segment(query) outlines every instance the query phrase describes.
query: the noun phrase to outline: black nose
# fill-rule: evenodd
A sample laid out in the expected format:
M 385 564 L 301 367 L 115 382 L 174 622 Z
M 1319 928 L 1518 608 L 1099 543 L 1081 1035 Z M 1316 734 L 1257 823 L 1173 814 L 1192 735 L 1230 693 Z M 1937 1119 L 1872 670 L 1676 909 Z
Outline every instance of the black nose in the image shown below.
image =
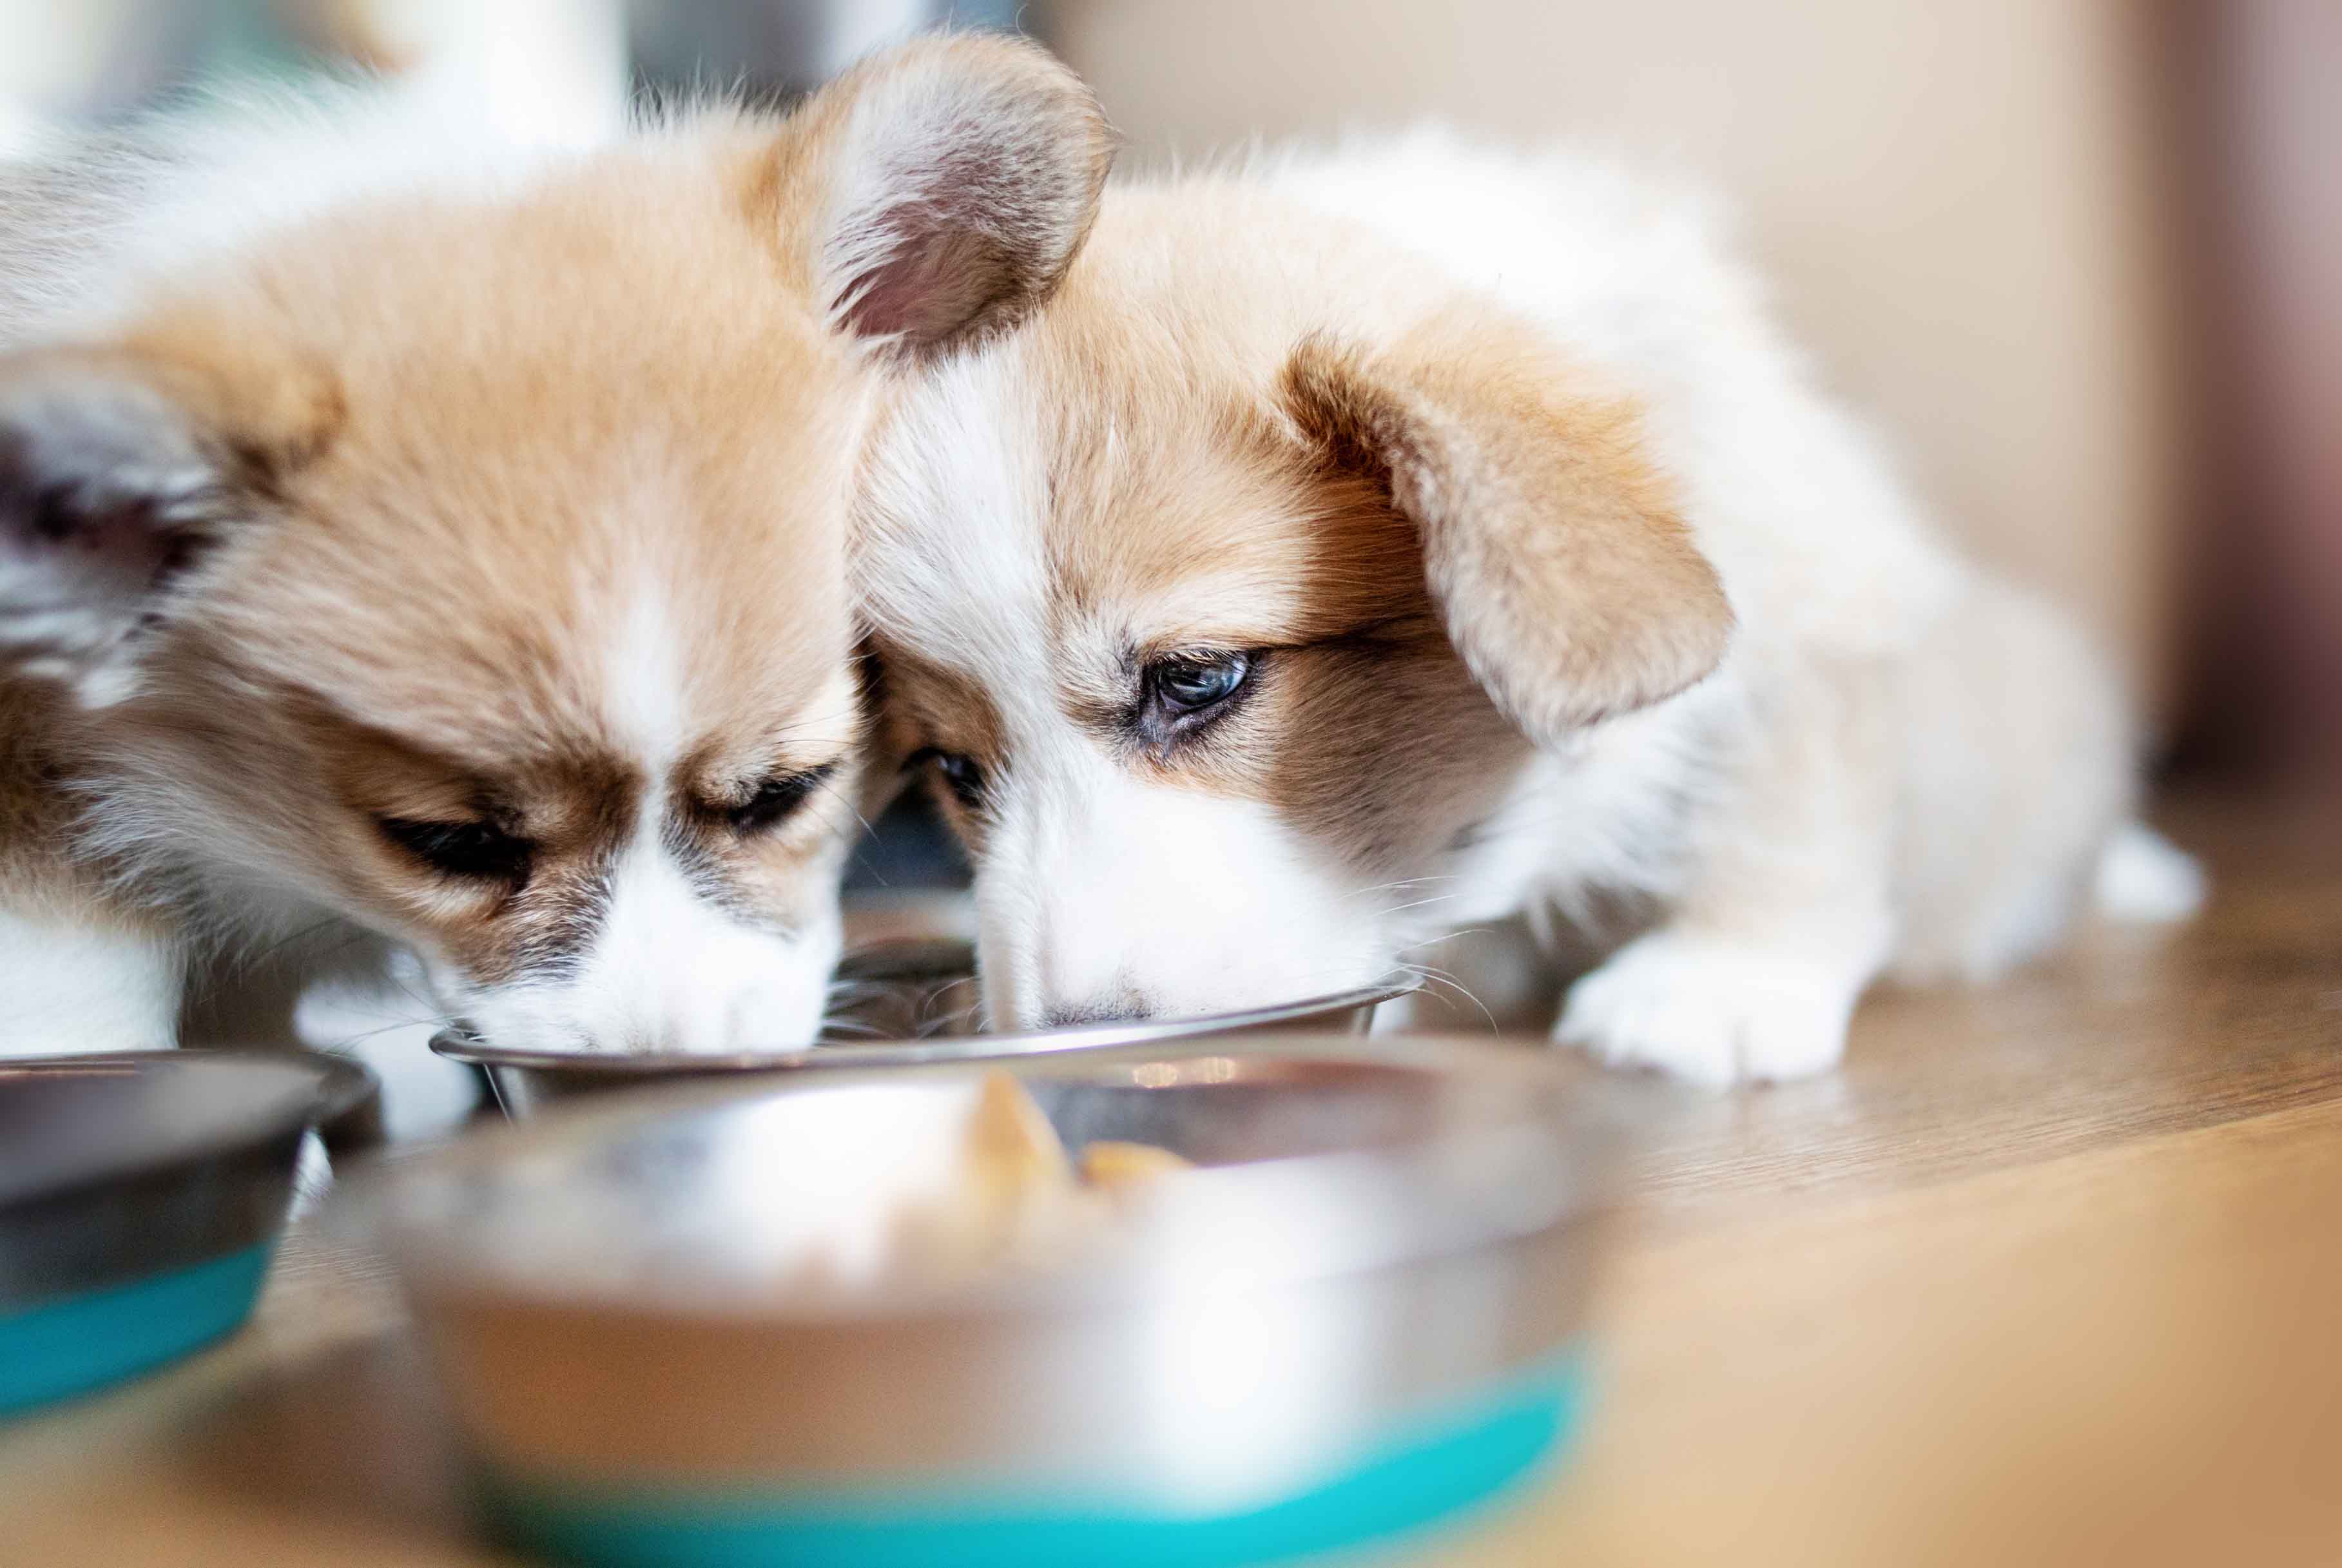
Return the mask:
M 1051 1029 L 1145 1020 L 1153 1016 L 1156 1009 L 1150 999 L 1134 990 L 1125 990 L 1076 1004 L 1053 1004 L 1044 1011 L 1044 1025 Z

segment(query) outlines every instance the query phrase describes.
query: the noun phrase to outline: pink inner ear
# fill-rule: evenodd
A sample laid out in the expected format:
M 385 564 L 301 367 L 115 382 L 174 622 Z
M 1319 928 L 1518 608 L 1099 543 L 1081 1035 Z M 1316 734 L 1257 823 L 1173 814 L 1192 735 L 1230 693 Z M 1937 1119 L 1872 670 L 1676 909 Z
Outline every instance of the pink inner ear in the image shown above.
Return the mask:
M 819 283 L 837 329 L 886 347 L 923 355 L 1016 325 L 1058 285 L 1088 231 L 1112 155 L 1111 135 L 1094 98 L 1077 78 L 1035 45 L 995 35 L 940 34 L 881 55 L 834 84 L 800 113 L 816 179 L 826 186 L 826 230 L 816 238 Z
M 1033 177 L 1001 149 L 983 145 L 952 145 L 946 143 L 916 170 L 901 175 L 906 193 L 867 217 L 866 229 L 876 258 L 848 279 L 839 302 L 842 320 L 857 336 L 901 339 L 916 348 L 936 346 L 975 323 L 988 307 L 1009 299 L 1020 290 L 1014 231 L 1020 196 L 1029 201 L 1033 194 L 1017 186 Z
M 150 387 L 78 355 L 59 353 L 45 364 L 21 360 L 0 418 L 0 667 L 77 678 L 100 665 L 128 634 L 157 613 L 161 592 L 193 564 L 221 523 L 228 499 L 218 470 L 175 404 Z
M 920 347 L 939 344 L 967 325 L 990 304 L 1014 288 L 1014 267 L 1005 247 L 976 226 L 967 214 L 953 215 L 951 208 L 963 203 L 920 202 L 896 206 L 878 218 L 879 226 L 896 236 L 886 258 L 851 281 L 842 302 L 841 320 L 856 336 L 900 339 Z

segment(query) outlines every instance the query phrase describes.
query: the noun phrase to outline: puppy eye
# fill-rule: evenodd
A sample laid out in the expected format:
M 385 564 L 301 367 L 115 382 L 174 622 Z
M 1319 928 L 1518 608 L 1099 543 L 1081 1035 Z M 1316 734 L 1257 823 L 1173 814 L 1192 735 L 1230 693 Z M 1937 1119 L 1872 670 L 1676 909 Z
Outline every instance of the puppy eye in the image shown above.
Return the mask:
M 1154 704 L 1174 718 L 1196 714 L 1226 703 L 1242 688 L 1252 668 L 1249 657 L 1241 652 L 1209 655 L 1183 655 L 1156 662 L 1147 667 L 1145 678 L 1147 693 Z
M 521 883 L 525 880 L 535 846 L 528 840 L 485 822 L 453 823 L 383 817 L 377 823 L 385 836 L 396 846 L 445 875 L 470 880 Z
M 912 769 L 930 764 L 962 807 L 972 812 L 981 809 L 984 796 L 984 773 L 977 764 L 964 754 L 926 747 L 913 755 L 906 765 Z
M 746 835 L 769 829 L 793 814 L 836 770 L 833 763 L 800 773 L 766 779 L 747 801 L 726 810 L 726 821 L 736 831 Z

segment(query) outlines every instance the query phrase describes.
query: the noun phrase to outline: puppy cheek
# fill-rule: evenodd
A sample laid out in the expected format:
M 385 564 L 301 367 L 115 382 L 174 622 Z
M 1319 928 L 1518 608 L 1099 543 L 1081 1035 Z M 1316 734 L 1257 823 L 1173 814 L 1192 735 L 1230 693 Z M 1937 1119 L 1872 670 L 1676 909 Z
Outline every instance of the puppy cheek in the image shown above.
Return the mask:
M 1297 672 L 1263 793 L 1298 833 L 1362 883 L 1377 884 L 1434 874 L 1456 834 L 1492 810 L 1535 751 L 1520 732 L 1501 715 L 1444 641 L 1420 637 L 1369 650 L 1328 650 Z

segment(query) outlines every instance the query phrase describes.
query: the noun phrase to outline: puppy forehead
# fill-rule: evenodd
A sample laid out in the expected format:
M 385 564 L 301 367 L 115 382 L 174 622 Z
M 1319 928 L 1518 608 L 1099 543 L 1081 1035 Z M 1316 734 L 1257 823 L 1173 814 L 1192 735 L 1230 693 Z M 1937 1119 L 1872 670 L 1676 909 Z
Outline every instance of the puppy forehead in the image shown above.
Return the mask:
M 983 686 L 1031 689 L 1045 670 L 1058 687 L 1095 687 L 1138 658 L 1173 645 L 1276 642 L 1313 623 L 1322 606 L 1315 564 L 1329 547 L 1321 491 L 1291 434 L 1240 386 L 1149 384 L 1143 366 L 1086 379 L 1042 349 L 1026 342 L 956 363 L 892 407 L 876 446 L 858 574 L 867 612 L 888 638 Z
M 456 759 L 517 767 L 547 757 L 622 759 L 646 776 L 662 779 L 684 761 L 823 761 L 853 739 L 856 724 L 842 499 L 829 495 L 836 476 L 750 469 L 709 482 L 707 465 L 651 434 L 590 456 L 507 449 L 501 461 L 455 460 L 410 478 L 342 471 L 294 498 L 283 526 L 255 534 L 250 556 L 228 562 L 221 596 L 190 635 L 230 671 L 298 693 L 346 718 Z

